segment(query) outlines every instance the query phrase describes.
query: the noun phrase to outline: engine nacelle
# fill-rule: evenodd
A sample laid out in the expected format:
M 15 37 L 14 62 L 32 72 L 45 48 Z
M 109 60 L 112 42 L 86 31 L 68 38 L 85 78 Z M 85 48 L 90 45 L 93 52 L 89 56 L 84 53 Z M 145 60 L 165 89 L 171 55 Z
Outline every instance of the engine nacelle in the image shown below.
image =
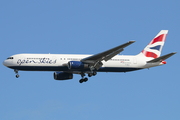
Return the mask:
M 89 65 L 87 64 L 85 64 L 79 61 L 69 61 L 68 64 L 68 68 L 71 69 L 79 70 L 84 69 L 88 69 L 89 67 Z
M 54 79 L 57 80 L 64 80 L 73 79 L 73 74 L 72 73 L 58 72 L 54 72 L 53 76 L 54 74 Z

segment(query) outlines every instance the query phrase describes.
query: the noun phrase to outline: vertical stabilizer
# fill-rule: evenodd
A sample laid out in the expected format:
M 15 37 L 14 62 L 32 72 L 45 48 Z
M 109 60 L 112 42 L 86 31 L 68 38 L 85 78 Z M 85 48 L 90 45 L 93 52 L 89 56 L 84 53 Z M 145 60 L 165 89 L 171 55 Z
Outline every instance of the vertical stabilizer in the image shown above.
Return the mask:
M 139 55 L 142 55 L 150 59 L 154 59 L 158 57 L 160 57 L 163 46 L 168 32 L 168 30 L 161 30 L 154 38 L 144 49 Z

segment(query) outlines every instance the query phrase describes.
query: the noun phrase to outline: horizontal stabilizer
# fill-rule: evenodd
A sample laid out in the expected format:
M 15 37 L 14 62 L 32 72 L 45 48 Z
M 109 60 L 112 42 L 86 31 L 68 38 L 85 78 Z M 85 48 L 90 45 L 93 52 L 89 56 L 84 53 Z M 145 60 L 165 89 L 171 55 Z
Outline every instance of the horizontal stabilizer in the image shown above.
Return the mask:
M 177 53 L 175 52 L 171 53 L 168 54 L 157 58 L 149 61 L 146 63 L 151 63 L 160 62 L 170 57 L 175 54 Z

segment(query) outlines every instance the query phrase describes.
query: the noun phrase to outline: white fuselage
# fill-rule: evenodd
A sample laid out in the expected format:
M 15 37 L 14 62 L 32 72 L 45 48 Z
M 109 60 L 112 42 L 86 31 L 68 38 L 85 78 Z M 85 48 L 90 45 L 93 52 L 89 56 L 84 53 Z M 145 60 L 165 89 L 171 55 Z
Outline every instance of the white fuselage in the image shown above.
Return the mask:
M 35 71 L 73 71 L 68 69 L 67 64 L 70 61 L 79 61 L 84 58 L 91 56 L 92 55 L 88 55 L 70 54 L 18 54 L 10 57 L 10 59 L 7 59 L 2 63 L 6 66 L 10 68 L 18 70 Z M 123 55 L 118 55 L 114 57 L 106 62 L 104 61 L 102 61 L 103 65 L 97 72 L 125 72 L 137 70 L 141 69 L 148 68 L 160 65 L 162 65 L 162 63 L 161 62 L 155 63 L 146 63 L 147 59 L 144 57 L 140 55 L 131 56 Z M 85 70 L 81 70 L 84 71 L 88 71 L 87 69 Z

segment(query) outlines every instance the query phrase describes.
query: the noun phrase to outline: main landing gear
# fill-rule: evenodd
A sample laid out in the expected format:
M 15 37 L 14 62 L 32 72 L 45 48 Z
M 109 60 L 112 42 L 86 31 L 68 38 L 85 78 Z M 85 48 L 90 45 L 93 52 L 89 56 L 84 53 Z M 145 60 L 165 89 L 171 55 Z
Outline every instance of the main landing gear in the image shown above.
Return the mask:
M 87 82 L 88 80 L 87 76 L 86 78 L 84 78 L 85 74 L 83 73 L 81 73 L 82 80 L 81 78 L 79 81 L 79 83 Z
M 18 70 L 14 70 L 14 71 L 16 74 L 16 78 L 19 78 Z
M 87 76 L 86 78 L 84 78 L 85 74 L 86 73 L 81 73 L 82 80 L 81 78 L 79 81 L 79 83 L 87 82 L 88 80 Z M 98 73 L 94 71 L 93 72 L 88 74 L 88 77 L 94 76 Z

